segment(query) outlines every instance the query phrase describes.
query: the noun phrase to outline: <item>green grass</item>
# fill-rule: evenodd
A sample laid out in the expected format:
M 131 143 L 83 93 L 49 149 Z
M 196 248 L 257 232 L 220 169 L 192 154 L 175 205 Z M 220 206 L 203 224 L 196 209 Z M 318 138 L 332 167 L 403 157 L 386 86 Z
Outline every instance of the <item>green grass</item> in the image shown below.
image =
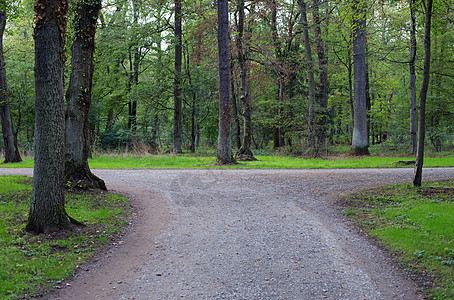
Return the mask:
M 114 239 L 118 238 L 122 229 L 127 223 L 125 217 L 131 209 L 129 202 L 126 198 L 111 194 L 102 193 L 94 194 L 66 194 L 66 209 L 69 215 L 85 223 L 88 227 L 81 227 L 69 232 L 61 232 L 57 234 L 33 236 L 25 232 L 24 228 L 28 212 L 31 187 L 31 178 L 23 176 L 0 176 L 0 299 L 14 299 L 28 297 L 44 292 L 50 288 L 59 285 L 61 281 L 73 273 L 77 267 Z
M 454 299 L 454 181 L 425 183 L 421 188 L 416 189 L 409 185 L 397 185 L 366 192 L 356 193 L 341 200 L 341 204 L 344 208 L 344 213 L 351 218 L 360 226 L 364 228 L 368 234 L 376 238 L 398 257 L 400 262 L 415 272 L 419 278 L 428 278 L 426 274 L 430 274 L 435 285 L 430 291 L 430 298 L 435 299 Z
M 356 158 L 348 157 L 340 157 L 328 159 L 307 159 L 299 157 L 277 156 L 257 156 L 258 161 L 248 162 L 239 162 L 238 164 L 221 168 L 249 169 L 294 169 L 303 168 L 307 169 L 336 168 L 379 168 L 402 167 L 412 167 L 397 163 L 401 161 L 415 160 L 411 157 L 398 157 L 368 156 Z M 137 155 L 125 153 L 127 154 L 102 154 L 96 155 L 93 159 L 89 159 L 90 168 L 119 169 L 175 169 L 220 168 L 215 163 L 215 157 L 195 156 L 190 154 L 176 155 Z M 447 156 L 445 157 L 427 157 L 424 161 L 424 167 L 454 167 L 454 156 Z M 29 168 L 33 167 L 33 160 L 30 158 L 25 158 L 23 162 L 16 164 L 10 164 L 0 165 L 0 167 L 6 168 L 10 167 Z

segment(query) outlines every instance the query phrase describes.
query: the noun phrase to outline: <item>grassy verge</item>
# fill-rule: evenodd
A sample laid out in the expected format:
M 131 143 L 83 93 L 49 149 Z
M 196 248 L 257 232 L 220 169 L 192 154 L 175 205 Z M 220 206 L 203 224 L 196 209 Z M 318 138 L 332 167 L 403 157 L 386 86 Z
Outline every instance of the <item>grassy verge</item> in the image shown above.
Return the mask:
M 84 262 L 105 246 L 121 236 L 121 230 L 127 225 L 126 216 L 132 211 L 128 199 L 117 195 L 102 193 L 93 193 L 81 194 L 67 193 L 66 198 L 66 208 L 69 215 L 85 223 L 88 227 L 82 227 L 70 232 L 61 232 L 57 234 L 35 236 L 25 233 L 24 229 L 27 218 L 31 188 L 31 178 L 23 176 L 0 176 L 0 299 L 16 299 L 38 295 L 53 287 L 58 286 L 61 281 L 70 275 Z
M 311 168 L 315 169 L 330 168 L 379 168 L 402 167 L 412 167 L 412 165 L 406 165 L 398 162 L 414 160 L 412 157 L 398 157 L 368 156 L 356 158 L 354 157 L 338 157 L 326 159 L 307 159 L 299 157 L 275 156 L 257 156 L 258 161 L 246 162 L 239 162 L 238 164 L 221 168 L 250 169 L 295 169 L 302 168 L 307 169 Z M 159 169 L 185 169 L 183 168 L 197 169 L 220 168 L 215 163 L 216 158 L 212 156 L 207 157 L 203 156 L 195 156 L 190 154 L 176 155 L 138 155 L 127 153 L 122 154 L 100 154 L 89 160 L 90 168 L 119 169 L 140 169 L 144 168 Z M 454 166 L 454 156 L 447 156 L 445 157 L 427 157 L 424 161 L 424 167 L 450 167 Z M 33 158 L 25 158 L 22 163 L 0 165 L 3 168 L 13 167 L 22 168 L 33 167 Z
M 422 187 L 417 189 L 409 185 L 394 185 L 371 191 L 355 193 L 339 201 L 344 213 L 348 216 L 369 235 L 375 238 L 383 244 L 390 250 L 400 263 L 414 272 L 419 283 L 427 289 L 428 298 L 435 299 L 454 299 L 454 181 L 426 182 Z

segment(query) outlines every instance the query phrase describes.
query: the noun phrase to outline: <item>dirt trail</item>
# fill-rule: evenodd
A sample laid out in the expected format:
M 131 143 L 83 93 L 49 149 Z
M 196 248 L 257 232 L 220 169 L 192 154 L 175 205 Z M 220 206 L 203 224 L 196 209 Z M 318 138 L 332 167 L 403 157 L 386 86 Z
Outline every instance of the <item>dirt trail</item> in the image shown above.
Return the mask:
M 85 271 L 79 270 L 67 287 L 50 294 L 49 299 L 288 299 L 419 299 L 417 288 L 407 277 L 383 252 L 355 233 L 331 206 L 338 195 L 352 191 L 377 187 L 381 185 L 411 181 L 413 169 L 356 169 L 352 170 L 95 170 L 96 174 L 105 180 L 110 190 L 124 193 L 132 198 L 139 214 L 138 221 L 119 246 L 113 248 Z M 424 180 L 454 179 L 454 168 L 424 169 Z M 0 169 L 0 174 L 31 174 L 31 170 L 19 169 Z

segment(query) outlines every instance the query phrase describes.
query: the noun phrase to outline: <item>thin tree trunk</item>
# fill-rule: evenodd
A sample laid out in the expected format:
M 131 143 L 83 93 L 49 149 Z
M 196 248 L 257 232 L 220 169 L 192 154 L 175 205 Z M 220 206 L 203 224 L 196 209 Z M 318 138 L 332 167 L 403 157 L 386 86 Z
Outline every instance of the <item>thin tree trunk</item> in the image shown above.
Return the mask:
M 371 116 L 370 112 L 371 108 L 371 98 L 370 91 L 369 72 L 369 66 L 366 59 L 366 79 L 365 77 L 366 84 L 365 82 L 366 89 L 365 87 L 366 93 L 366 115 L 367 119 L 366 124 L 367 131 L 368 145 L 370 145 L 370 134 Z
M 366 96 L 366 77 L 365 40 L 365 32 L 366 22 L 364 4 L 362 0 L 355 0 L 353 3 L 353 8 L 355 12 L 353 23 L 353 35 L 354 39 L 353 44 L 354 68 L 354 122 L 351 153 L 355 155 L 368 155 L 369 140 L 367 134 L 367 119 Z
M 309 34 L 308 30 L 307 13 L 306 4 L 304 0 L 299 0 L 298 2 L 301 14 L 301 18 L 303 27 L 303 36 L 306 62 L 307 66 L 308 87 L 309 113 L 309 127 L 308 146 L 309 152 L 312 157 L 316 157 L 319 155 L 319 151 L 317 141 L 317 132 L 316 125 L 317 127 L 316 117 L 317 105 L 315 93 L 315 83 L 313 66 L 312 53 L 310 45 Z
M 0 9 L 0 117 L 5 150 L 5 156 L 4 163 L 20 162 L 22 161 L 17 145 L 16 135 L 14 133 L 9 103 L 8 98 L 8 92 L 6 74 L 4 57 L 3 52 L 3 36 L 6 24 L 6 15 L 4 11 Z
M 65 167 L 65 182 L 70 182 L 72 187 L 87 189 L 98 188 L 106 190 L 104 181 L 91 173 L 88 163 L 90 151 L 90 132 L 88 116 L 92 100 L 91 96 L 94 65 L 93 58 L 95 47 L 95 39 L 96 25 L 99 12 L 101 8 L 101 0 L 90 2 L 81 0 L 77 3 L 75 23 L 75 35 L 72 50 L 71 71 L 69 85 L 66 95 L 66 144 Z
M 173 145 L 173 153 L 182 153 L 182 113 L 181 84 L 182 53 L 182 29 L 181 6 L 181 0 L 175 0 L 175 51 L 174 74 L 174 112 Z
M 130 52 L 130 58 L 129 56 L 130 64 L 130 75 L 128 85 L 128 90 L 130 93 L 133 85 L 137 87 L 139 77 L 139 73 L 140 55 L 138 46 L 135 44 L 137 43 L 136 39 L 137 39 L 135 31 L 134 32 L 133 44 L 132 49 L 133 53 Z M 131 132 L 135 132 L 137 129 L 137 99 L 135 94 L 133 99 L 128 102 L 128 128 Z M 137 0 L 132 0 L 133 16 L 133 29 L 137 31 L 138 25 L 138 15 Z
M 235 83 L 232 62 L 231 65 L 231 100 L 232 104 L 233 118 L 235 125 L 236 134 L 235 135 L 235 140 L 237 149 L 239 150 L 241 146 L 241 127 L 240 123 L 238 106 L 237 102 L 236 91 L 234 81 Z
M 418 134 L 418 143 L 416 160 L 415 169 L 415 174 L 413 183 L 415 187 L 421 186 L 422 178 L 422 172 L 424 153 L 425 127 L 425 110 L 427 93 L 429 84 L 430 74 L 430 62 L 431 40 L 431 26 L 432 12 L 433 0 L 427 0 L 426 4 L 425 25 L 425 32 L 424 47 L 425 51 L 424 60 L 424 64 L 423 79 L 419 99 L 419 111 Z
M 316 41 L 317 47 L 317 53 L 319 68 L 319 78 L 320 76 L 319 88 L 318 113 L 317 128 L 318 148 L 321 149 L 325 146 L 326 142 L 327 131 L 328 113 L 328 99 L 329 87 L 327 69 L 327 59 L 325 55 L 325 49 L 324 44 L 322 39 L 320 23 L 319 12 L 319 0 L 312 0 L 312 13 L 314 24 L 314 33 Z
M 280 69 L 282 66 L 283 54 L 282 54 L 280 41 L 277 29 L 277 7 L 278 5 L 276 0 L 273 0 L 271 8 L 271 18 L 270 22 L 271 30 L 271 34 L 274 47 L 275 54 L 278 66 L 275 72 L 277 76 L 278 98 L 278 105 L 277 116 L 280 117 L 281 113 L 281 106 L 284 100 L 284 74 Z M 274 135 L 273 139 L 274 149 L 284 146 L 283 131 L 280 119 L 278 122 L 274 131 Z
M 230 131 L 231 125 L 230 94 L 230 65 L 229 42 L 229 31 L 228 8 L 228 0 L 218 0 L 218 39 L 219 61 L 219 75 L 220 79 L 219 88 L 219 130 L 218 145 L 217 162 L 220 164 L 230 164 L 234 162 L 232 155 Z
M 410 30 L 410 61 L 409 65 L 410 79 L 410 83 L 409 87 L 410 91 L 410 149 L 412 154 L 416 154 L 417 148 L 417 119 L 416 96 L 416 73 L 415 69 L 416 49 L 416 18 L 415 14 L 416 8 L 416 0 L 410 0 L 411 25 Z
M 36 22 L 34 35 L 35 45 L 35 74 L 36 98 L 34 175 L 30 211 L 26 231 L 37 233 L 48 232 L 70 228 L 71 220 L 65 212 L 64 189 L 64 176 L 65 132 L 64 123 L 65 119 L 64 90 L 64 47 L 66 28 L 66 14 L 68 7 L 68 2 L 63 0 L 36 0 L 35 5 L 35 18 Z
M 353 89 L 353 82 L 352 77 L 353 79 L 352 68 L 351 59 L 350 55 L 351 53 L 349 50 L 348 57 L 348 77 L 349 95 L 350 113 L 351 113 L 352 123 L 350 127 L 350 129 L 354 127 L 354 108 Z
M 189 83 L 190 88 L 191 86 L 192 94 L 191 116 L 191 148 L 190 146 L 191 153 L 195 153 L 196 146 L 195 142 L 196 134 L 196 114 L 197 110 L 196 107 L 197 93 L 193 84 L 192 78 L 190 70 L 190 58 L 189 53 L 187 53 L 186 66 L 186 72 Z

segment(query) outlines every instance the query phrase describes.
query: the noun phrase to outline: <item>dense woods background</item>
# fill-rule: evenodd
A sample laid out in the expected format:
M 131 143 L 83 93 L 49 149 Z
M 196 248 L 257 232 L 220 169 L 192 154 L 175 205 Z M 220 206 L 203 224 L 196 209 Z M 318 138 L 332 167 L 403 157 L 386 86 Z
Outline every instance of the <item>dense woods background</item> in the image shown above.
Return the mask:
M 324 156 L 334 145 L 351 145 L 354 120 L 354 45 L 360 15 L 365 17 L 366 105 L 369 142 L 412 153 L 416 150 L 412 146 L 411 112 L 416 109 L 410 100 L 419 94 L 423 74 L 425 1 L 306 1 L 278 0 L 256 1 L 233 0 L 229 2 L 232 141 L 233 154 L 246 142 L 254 153 L 268 153 L 274 150 L 297 155 Z M 94 69 L 91 107 L 89 117 L 91 144 L 98 149 L 127 149 L 153 152 L 174 149 L 175 92 L 181 93 L 181 146 L 183 151 L 194 151 L 201 147 L 215 149 L 218 141 L 219 95 L 216 2 L 201 0 L 168 1 L 156 0 L 105 0 L 99 15 L 95 40 Z M 33 14 L 33 2 L 29 0 L 14 1 L 7 10 L 3 44 L 10 110 L 19 148 L 25 150 L 33 150 L 35 111 Z M 427 146 L 436 151 L 450 150 L 454 145 L 454 5 L 452 0 L 434 2 L 432 18 L 431 68 L 426 110 L 426 128 Z M 73 19 L 77 16 L 76 3 L 94 0 L 72 0 L 69 4 L 66 73 L 65 83 L 68 87 L 71 67 L 71 47 L 75 32 Z M 181 4 L 181 72 L 178 76 L 175 51 L 180 41 L 174 14 L 175 3 Z M 416 75 L 414 93 L 410 90 L 412 61 Z M 0 139 L 0 149 L 4 149 L 4 142 Z

